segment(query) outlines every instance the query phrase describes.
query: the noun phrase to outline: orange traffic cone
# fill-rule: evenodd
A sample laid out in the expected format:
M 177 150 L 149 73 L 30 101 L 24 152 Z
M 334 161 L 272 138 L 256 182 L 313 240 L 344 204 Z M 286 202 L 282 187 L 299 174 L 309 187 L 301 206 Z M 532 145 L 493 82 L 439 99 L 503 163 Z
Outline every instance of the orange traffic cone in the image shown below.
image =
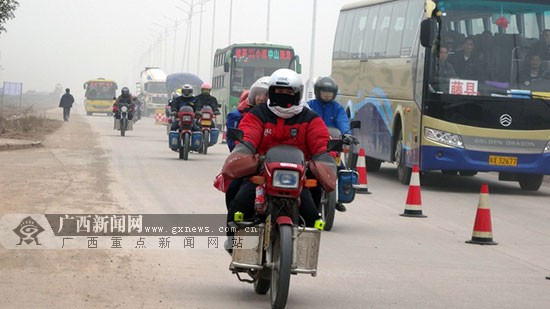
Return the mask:
M 368 189 L 367 177 L 367 173 L 365 161 L 365 152 L 363 148 L 360 148 L 358 162 L 357 161 L 357 166 L 356 168 L 359 175 L 359 183 L 358 185 L 354 185 L 355 190 L 356 188 L 356 193 L 365 194 L 371 194 Z M 360 159 L 363 158 L 363 160 Z
M 492 227 L 491 220 L 490 209 L 488 205 L 488 196 L 489 192 L 487 184 L 483 184 L 481 188 L 477 212 L 474 226 L 473 231 L 472 239 L 465 242 L 470 244 L 491 245 L 497 245 L 497 243 L 493 241 L 492 234 Z
M 413 217 L 419 217 L 424 218 L 428 216 L 422 215 L 421 202 L 420 179 L 419 174 L 419 169 L 417 165 L 414 165 L 413 167 L 407 198 L 404 213 L 400 216 Z

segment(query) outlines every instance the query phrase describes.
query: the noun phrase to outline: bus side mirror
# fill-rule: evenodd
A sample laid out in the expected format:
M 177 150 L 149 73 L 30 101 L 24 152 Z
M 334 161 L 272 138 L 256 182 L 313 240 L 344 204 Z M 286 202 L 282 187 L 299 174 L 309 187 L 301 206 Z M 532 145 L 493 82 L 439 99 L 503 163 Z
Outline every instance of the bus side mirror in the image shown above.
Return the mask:
M 224 72 L 227 73 L 229 72 L 229 64 L 228 62 L 224 62 Z
M 421 22 L 421 30 L 420 37 L 421 45 L 426 48 L 431 48 L 432 46 L 432 35 L 434 27 L 433 26 L 433 20 L 431 19 L 426 19 Z
M 291 60 L 289 64 L 289 69 L 294 70 L 297 74 L 301 74 L 301 67 L 300 58 L 298 55 L 294 55 Z
M 350 129 L 360 129 L 361 127 L 361 121 L 357 120 L 355 120 L 350 122 Z

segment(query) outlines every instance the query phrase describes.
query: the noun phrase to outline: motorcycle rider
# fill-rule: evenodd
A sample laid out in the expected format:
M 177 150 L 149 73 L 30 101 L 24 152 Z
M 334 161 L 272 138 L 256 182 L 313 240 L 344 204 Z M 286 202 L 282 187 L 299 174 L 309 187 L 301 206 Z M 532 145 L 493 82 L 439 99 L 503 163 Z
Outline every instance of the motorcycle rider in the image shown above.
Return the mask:
M 138 96 L 133 96 L 133 100 L 135 105 L 136 115 L 136 122 L 141 119 L 141 113 L 142 103 Z
M 242 93 L 236 110 L 233 111 L 227 115 L 227 119 L 226 128 L 237 128 L 244 115 L 250 111 L 250 109 L 259 104 L 267 103 L 267 96 L 268 84 L 270 77 L 268 76 L 264 76 L 259 79 L 251 86 L 250 90 L 246 90 Z M 235 145 L 235 141 L 227 137 L 227 144 L 231 152 Z
M 128 106 L 128 120 L 132 120 L 134 111 L 135 110 L 134 97 L 132 96 L 128 87 L 123 87 L 121 90 L 121 94 L 115 101 L 113 105 L 113 109 L 112 110 L 116 119 L 120 119 L 121 114 L 120 113 L 120 109 L 122 105 L 127 104 Z
M 330 191 L 334 189 L 336 173 L 335 161 L 327 152 L 327 146 L 329 139 L 328 129 L 319 116 L 304 105 L 301 100 L 303 85 L 301 79 L 294 71 L 287 69 L 279 69 L 272 74 L 269 81 L 268 96 L 269 100 L 267 104 L 260 104 L 250 110 L 243 118 L 238 127 L 244 132 L 243 143 L 238 143 L 226 160 L 222 170 L 222 176 L 230 179 L 242 177 L 248 175 L 236 175 L 232 173 L 237 164 L 242 164 L 243 160 L 252 159 L 251 167 L 256 168 L 254 162 L 255 154 L 265 155 L 270 148 L 277 145 L 290 145 L 299 148 L 304 154 L 306 161 L 310 161 L 310 170 L 317 178 L 323 186 L 327 186 Z M 235 212 L 239 211 L 243 213 L 245 219 L 253 217 L 256 185 L 245 177 L 234 199 L 230 200 L 227 221 L 233 221 Z M 316 221 L 320 217 L 309 189 L 304 188 L 300 197 L 301 202 L 299 212 L 307 227 L 313 227 Z M 325 176 L 330 174 L 329 181 L 319 173 L 317 167 L 323 165 L 327 167 Z M 228 237 L 234 234 L 228 231 Z
M 308 101 L 308 106 L 320 116 L 321 116 L 327 127 L 333 127 L 339 129 L 342 135 L 342 139 L 350 143 L 357 141 L 351 134 L 349 120 L 343 107 L 335 100 L 338 90 L 338 85 L 331 77 L 325 76 L 317 79 L 314 85 L 314 89 L 315 99 Z M 341 212 L 346 212 L 346 207 L 341 203 L 336 203 L 336 209 Z
M 170 104 L 171 115 L 176 115 L 180 108 L 184 106 L 191 106 L 196 113 L 195 104 L 195 98 L 193 95 L 193 87 L 189 84 L 184 84 L 181 89 L 181 96 L 178 97 L 172 100 Z M 179 125 L 177 120 L 172 123 L 171 128 L 172 131 L 176 131 Z M 197 129 L 193 128 L 194 132 Z

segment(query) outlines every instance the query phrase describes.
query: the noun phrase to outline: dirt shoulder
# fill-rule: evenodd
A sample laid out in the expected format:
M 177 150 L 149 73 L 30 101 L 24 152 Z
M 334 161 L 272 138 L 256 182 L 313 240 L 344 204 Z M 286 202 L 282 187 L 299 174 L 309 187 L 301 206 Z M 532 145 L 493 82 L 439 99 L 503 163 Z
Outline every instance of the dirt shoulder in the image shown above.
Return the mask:
M 93 132 L 84 117 L 75 114 L 68 123 L 61 122 L 61 126 L 51 134 L 44 138 L 43 147 L 0 152 L 0 216 L 8 214 L 81 213 L 127 213 L 122 204 L 112 196 L 110 187 L 113 179 L 109 169 L 109 158 L 99 144 L 97 133 Z M 148 278 L 149 274 L 140 271 L 136 265 L 132 252 L 111 250 L 7 250 L 0 245 L 0 308 L 19 308 L 118 307 L 142 307 L 159 299 L 142 299 L 139 295 L 147 295 L 147 285 L 138 286 L 134 281 L 138 276 Z

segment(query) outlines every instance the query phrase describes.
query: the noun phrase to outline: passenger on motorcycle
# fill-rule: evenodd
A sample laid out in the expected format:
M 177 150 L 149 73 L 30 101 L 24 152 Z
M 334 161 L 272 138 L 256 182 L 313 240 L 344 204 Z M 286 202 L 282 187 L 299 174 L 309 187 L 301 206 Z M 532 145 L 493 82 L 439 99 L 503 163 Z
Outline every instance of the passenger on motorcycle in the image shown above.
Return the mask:
M 115 101 L 113 105 L 113 109 L 112 110 L 116 119 L 120 119 L 120 107 L 125 104 L 127 104 L 129 109 L 128 115 L 128 119 L 131 120 L 133 119 L 133 114 L 135 109 L 134 98 L 130 93 L 129 88 L 124 86 L 121 90 L 121 94 Z
M 342 135 L 342 139 L 350 143 L 357 140 L 351 134 L 349 120 L 343 107 L 335 100 L 338 90 L 338 86 L 332 78 L 327 76 L 318 78 L 314 85 L 314 89 L 315 99 L 308 101 L 308 106 L 320 116 L 328 127 L 338 128 Z M 346 212 L 346 207 L 341 203 L 336 203 L 336 209 L 341 212 Z
M 195 112 L 198 113 L 201 111 L 204 106 L 210 106 L 215 116 L 220 114 L 218 106 L 218 103 L 216 98 L 210 94 L 212 87 L 213 86 L 209 83 L 206 82 L 201 85 L 201 94 L 195 97 Z M 215 128 L 216 124 L 214 119 L 212 119 L 211 128 Z
M 250 111 L 250 109 L 259 104 L 263 104 L 267 102 L 267 96 L 268 84 L 270 77 L 266 76 L 259 79 L 251 86 L 250 91 L 246 90 L 242 93 L 236 110 L 233 111 L 227 115 L 227 119 L 226 128 L 237 128 L 243 116 Z M 235 141 L 227 137 L 227 144 L 231 152 L 235 145 Z
M 182 95 L 172 100 L 170 104 L 171 115 L 176 115 L 180 108 L 184 106 L 191 106 L 196 113 L 195 106 L 195 98 L 193 95 L 193 87 L 189 84 L 184 84 L 181 89 Z M 172 123 L 171 128 L 172 131 L 177 131 L 179 124 L 177 120 Z M 193 130 L 195 131 L 195 127 Z
M 303 86 L 301 79 L 294 71 L 287 69 L 279 69 L 273 73 L 269 81 L 268 96 L 269 100 L 267 104 L 261 104 L 252 109 L 243 118 L 239 125 L 244 134 L 244 143 L 238 143 L 226 160 L 222 171 L 222 175 L 229 178 L 234 164 L 244 158 L 254 158 L 254 154 L 265 155 L 270 148 L 277 145 L 290 145 L 299 148 L 303 153 L 307 161 L 327 164 L 330 170 L 329 174 L 335 177 L 336 169 L 334 160 L 327 152 L 329 137 L 328 129 L 319 116 L 304 105 L 301 101 Z M 234 214 L 238 211 L 243 213 L 246 220 L 254 216 L 255 184 L 251 182 L 249 178 L 245 177 L 234 199 L 230 200 L 227 220 L 230 222 L 234 220 Z M 313 227 L 316 221 L 320 217 L 309 189 L 304 188 L 300 195 L 301 204 L 299 210 L 300 216 L 304 219 L 306 226 Z M 232 175 L 236 178 L 249 175 Z M 229 231 L 228 236 L 234 235 Z M 310 169 L 314 174 L 316 170 Z

